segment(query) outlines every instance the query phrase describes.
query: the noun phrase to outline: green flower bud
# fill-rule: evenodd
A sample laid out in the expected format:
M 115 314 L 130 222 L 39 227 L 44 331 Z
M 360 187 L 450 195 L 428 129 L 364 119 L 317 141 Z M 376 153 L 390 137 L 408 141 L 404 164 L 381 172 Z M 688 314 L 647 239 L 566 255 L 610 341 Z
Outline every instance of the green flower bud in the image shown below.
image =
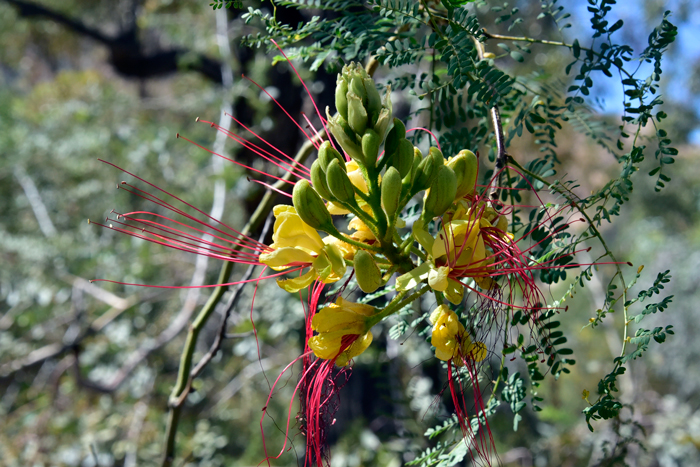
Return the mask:
M 358 96 L 362 100 L 362 104 L 366 109 L 368 99 L 366 90 L 364 84 L 363 78 L 358 73 L 352 78 L 349 90 Z
M 402 121 L 397 118 L 393 118 L 393 127 L 389 132 L 386 138 L 385 145 L 385 156 L 391 156 L 398 150 L 399 142 L 400 141 L 405 138 L 406 133 L 405 126 Z
M 460 199 L 473 192 L 476 180 L 478 167 L 478 161 L 474 153 L 468 150 L 463 150 L 458 153 L 458 155 L 450 160 L 447 165 L 454 171 L 457 178 L 457 186 L 456 199 Z
M 382 106 L 381 98 L 375 84 L 374 80 L 371 78 L 364 78 L 363 80 L 365 89 L 367 94 L 367 112 L 370 117 L 375 123 Z
M 385 173 L 381 183 L 381 202 L 388 219 L 393 219 L 396 215 L 398 210 L 401 193 L 402 185 L 401 175 L 397 169 L 393 167 L 389 167 Z
M 318 192 L 321 197 L 327 200 L 333 200 L 334 198 L 330 192 L 326 180 L 326 173 L 322 169 L 321 162 L 317 158 L 317 160 L 313 162 L 310 172 L 311 177 L 311 181 L 315 190 Z
M 295 185 L 292 198 L 294 207 L 298 215 L 306 224 L 315 229 L 322 230 L 329 233 L 338 231 L 333 224 L 331 215 L 328 211 L 322 199 L 307 180 L 300 180 Z
M 437 167 L 444 165 L 445 161 L 444 157 L 441 151 L 436 147 L 430 147 L 429 152 L 429 157 L 433 158 L 435 161 Z
M 367 125 L 367 113 L 360 97 L 352 91 L 347 93 L 348 105 L 348 123 L 351 129 L 358 135 L 363 135 Z
M 338 115 L 331 117 L 327 108 L 326 111 L 328 128 L 346 153 L 360 164 L 364 164 L 364 160 L 361 149 L 357 142 L 357 138 L 354 132 L 350 128 L 342 116 Z
M 335 102 L 336 108 L 338 112 L 343 118 L 347 120 L 348 116 L 348 108 L 347 99 L 346 95 L 348 91 L 348 86 L 346 81 L 339 75 L 336 86 L 335 97 Z
M 406 139 L 402 139 L 399 143 L 398 150 L 393 156 L 391 163 L 399 172 L 402 178 L 410 174 L 413 166 L 414 158 L 414 147 L 412 143 Z
M 413 150 L 413 165 L 410 172 L 403 179 L 403 184 L 401 188 L 401 193 L 406 194 L 411 188 L 418 172 L 418 167 L 423 159 L 423 155 L 418 148 L 414 147 Z M 411 195 L 412 196 L 417 192 L 412 192 Z
M 380 139 L 383 139 L 385 135 L 391 120 L 392 114 L 390 109 L 382 108 L 380 112 L 376 122 L 374 125 L 374 129 L 380 137 Z
M 373 167 L 376 163 L 378 156 L 379 148 L 381 141 L 378 134 L 374 131 L 369 128 L 365 133 L 362 138 L 362 150 L 364 157 L 365 165 L 368 167 Z
M 354 187 L 347 174 L 343 163 L 343 168 L 338 161 L 334 159 L 329 165 L 326 171 L 328 188 L 333 195 L 341 202 L 346 203 L 355 204 L 355 194 Z
M 457 189 L 457 179 L 454 172 L 447 166 L 443 165 L 438 168 L 437 173 L 431 185 L 424 198 L 424 204 L 423 208 L 422 219 L 427 222 L 435 217 L 441 216 L 454 202 Z
M 419 163 L 415 176 L 412 190 L 413 194 L 417 193 L 430 187 L 439 167 L 438 162 L 435 161 L 435 158 L 430 155 L 425 158 Z
M 340 165 L 344 167 L 345 160 L 341 154 L 335 149 L 334 149 L 329 141 L 324 141 L 319 148 L 318 153 L 318 160 L 324 172 L 326 171 L 328 166 L 333 159 L 337 159 L 342 164 Z
M 357 282 L 361 290 L 366 293 L 371 293 L 377 290 L 382 284 L 382 276 L 380 270 L 371 254 L 364 250 L 359 249 L 355 254 L 353 262 L 354 264 L 355 274 Z

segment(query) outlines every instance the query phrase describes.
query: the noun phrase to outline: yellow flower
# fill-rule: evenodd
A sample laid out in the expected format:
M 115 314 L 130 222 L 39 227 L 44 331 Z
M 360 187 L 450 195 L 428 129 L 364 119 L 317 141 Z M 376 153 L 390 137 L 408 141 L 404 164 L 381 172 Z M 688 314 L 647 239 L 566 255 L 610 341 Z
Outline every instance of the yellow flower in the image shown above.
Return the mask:
M 431 343 L 435 348 L 435 353 L 437 358 L 444 361 L 449 361 L 454 359 L 454 365 L 461 366 L 464 364 L 464 359 L 470 359 L 478 362 L 483 360 L 486 356 L 486 346 L 481 342 L 472 342 L 465 329 L 455 313 L 446 305 L 441 305 L 430 314 L 430 321 L 433 327 Z
M 335 304 L 331 304 L 321 309 L 312 319 L 312 329 L 318 333 L 309 339 L 308 344 L 316 356 L 323 359 L 335 359 L 335 363 L 339 366 L 345 366 L 353 358 L 365 351 L 372 341 L 372 334 L 367 328 L 367 319 L 375 314 L 375 308 L 371 306 L 348 301 L 339 296 Z M 353 342 L 341 353 L 341 348 L 350 340 Z
M 485 246 L 483 229 L 489 229 L 493 227 L 487 216 L 489 213 L 491 218 L 497 222 L 497 229 L 503 229 L 507 228 L 507 222 L 503 216 L 499 217 L 491 208 L 489 212 L 483 211 L 480 217 L 472 214 L 473 210 L 464 210 L 459 205 L 452 218 L 453 220 L 445 224 L 432 245 L 431 254 L 435 260 L 436 264 L 450 266 L 449 276 L 455 278 L 472 277 L 478 286 L 486 290 L 490 289 L 495 283 L 489 276 L 490 272 L 488 266 L 493 263 L 492 253 Z M 512 240 L 512 236 L 505 231 L 501 230 L 503 239 Z M 460 219 L 461 215 L 467 218 Z
M 308 286 L 315 280 L 319 280 L 326 284 L 338 281 L 347 272 L 342 251 L 337 245 L 324 243 L 317 231 L 302 221 L 293 206 L 279 205 L 274 207 L 273 211 L 276 218 L 273 235 L 273 242 L 270 246 L 272 251 L 260 254 L 259 261 L 277 271 L 281 271 L 296 266 L 312 266 L 310 270 L 296 278 L 278 280 L 278 285 L 289 292 L 296 292 Z

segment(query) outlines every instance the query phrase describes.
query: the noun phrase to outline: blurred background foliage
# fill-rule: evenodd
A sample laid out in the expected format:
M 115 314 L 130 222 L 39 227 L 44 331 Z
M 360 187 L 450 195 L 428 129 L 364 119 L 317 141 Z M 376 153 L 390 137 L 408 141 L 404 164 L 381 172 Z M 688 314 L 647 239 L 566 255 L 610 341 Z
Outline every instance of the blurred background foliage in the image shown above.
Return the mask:
M 303 142 L 300 133 L 263 92 L 240 77 L 243 72 L 269 91 L 293 116 L 314 111 L 286 63 L 271 65 L 273 54 L 240 46 L 241 37 L 259 32 L 255 23 L 245 24 L 241 16 L 247 9 L 212 10 L 207 2 L 190 0 L 24 1 L 0 0 L 0 448 L 1 466 L 113 466 L 158 465 L 161 455 L 168 394 L 174 382 L 187 325 L 194 311 L 209 296 L 206 290 L 169 290 L 87 282 L 95 278 L 159 285 L 215 284 L 219 264 L 197 264 L 197 259 L 88 224 L 86 219 L 100 220 L 110 213 L 148 209 L 144 200 L 112 188 L 128 176 L 96 159 L 107 159 L 209 212 L 217 185 L 226 187 L 222 221 L 240 229 L 264 193 L 237 165 L 215 163 L 209 153 L 175 137 L 177 132 L 210 149 L 214 146 L 217 132 L 194 117 L 216 122 L 228 104 L 237 118 L 290 155 Z M 608 361 L 619 352 L 621 316 L 609 315 L 602 332 L 583 329 L 606 293 L 599 278 L 572 299 L 562 319 L 578 362 L 574 372 L 541 388 L 548 402 L 539 416 L 527 411 L 517 433 L 509 416 L 497 414 L 492 424 L 503 465 L 597 465 L 611 439 L 635 433 L 645 446 L 630 445 L 621 457 L 634 466 L 700 465 L 700 345 L 696 306 L 700 291 L 700 168 L 692 162 L 699 152 L 698 97 L 700 49 L 693 38 L 700 21 L 698 0 L 639 0 L 616 7 L 615 14 L 625 19 L 624 38 L 638 51 L 664 10 L 671 9 L 681 36 L 669 53 L 662 85 L 670 135 L 681 154 L 670 170 L 674 181 L 660 194 L 653 193 L 653 179 L 641 177 L 621 220 L 606 229 L 618 257 L 659 272 L 670 268 L 674 278 L 666 290 L 676 296 L 671 312 L 650 318 L 675 327 L 676 335 L 643 359 L 632 363 L 621 383 L 623 401 L 635 404 L 636 410 L 623 413 L 626 424 L 602 423 L 590 434 L 581 414 L 583 389 L 593 390 Z M 263 457 L 259 420 L 271 382 L 301 347 L 303 318 L 298 300 L 269 283 L 259 286 L 254 311 L 260 345 L 259 351 L 249 321 L 252 287 L 245 289 L 229 328 L 240 336 L 227 340 L 189 398 L 181 421 L 178 452 L 187 466 L 256 465 Z M 419 336 L 390 339 L 387 326 L 375 336 L 375 345 L 358 359 L 331 434 L 334 466 L 402 465 L 427 446 L 424 430 L 447 417 L 439 396 L 445 386 L 437 363 Z M 617 170 L 617 161 L 601 147 L 565 126 L 558 138 L 562 172 L 579 181 L 582 195 L 601 187 Z M 569 52 L 535 45 L 523 64 L 510 60 L 502 65 L 515 75 L 535 72 L 562 79 Z M 299 62 L 298 67 L 321 107 L 333 104 L 334 73 Z M 280 447 L 296 374 L 279 390 L 271 402 L 279 430 L 267 422 L 267 446 Z M 518 1 L 524 34 L 540 37 L 557 30 L 552 22 L 538 20 L 540 1 Z M 621 91 L 599 87 L 599 112 L 612 126 L 619 124 Z M 589 34 L 585 3 L 560 2 L 573 13 L 571 35 Z M 397 114 L 404 116 L 425 105 L 405 91 L 392 96 Z M 277 6 L 278 19 L 289 24 L 309 21 L 313 11 Z M 229 139 L 224 153 L 259 169 L 260 161 Z M 526 135 L 514 144 L 523 158 L 539 149 Z M 380 67 L 375 77 L 380 84 L 399 78 L 399 71 Z M 214 337 L 215 322 L 200 337 L 202 353 Z M 272 11 L 268 1 L 243 0 L 244 6 Z M 277 462 L 280 466 L 297 464 L 291 452 Z M 303 451 L 302 435 L 291 435 L 296 451 Z M 222 54 L 221 38 L 231 46 L 231 55 Z M 232 71 L 232 83 L 221 74 L 222 66 Z M 488 31 L 499 31 L 499 24 L 484 24 Z M 651 275 L 641 278 L 645 288 L 654 280 Z

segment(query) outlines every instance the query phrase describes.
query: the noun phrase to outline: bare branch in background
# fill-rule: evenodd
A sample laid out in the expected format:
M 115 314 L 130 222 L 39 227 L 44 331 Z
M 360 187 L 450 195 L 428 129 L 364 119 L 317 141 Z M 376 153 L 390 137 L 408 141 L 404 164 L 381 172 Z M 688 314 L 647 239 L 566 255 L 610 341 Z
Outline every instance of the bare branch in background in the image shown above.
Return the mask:
M 126 77 L 133 78 L 151 78 L 176 73 L 183 70 L 194 71 L 199 73 L 211 81 L 218 83 L 223 83 L 221 63 L 216 60 L 199 53 L 182 48 L 169 48 L 151 51 L 139 39 L 140 33 L 135 22 L 126 30 L 119 33 L 114 36 L 109 36 L 94 28 L 88 26 L 79 20 L 71 18 L 61 13 L 36 3 L 22 0 L 1 0 L 15 7 L 18 15 L 24 18 L 43 18 L 54 22 L 79 35 L 87 37 L 100 43 L 108 48 L 110 53 L 109 61 L 116 71 Z
M 86 292 L 99 300 L 112 306 L 92 323 L 85 331 L 81 332 L 78 327 L 71 330 L 71 336 L 66 336 L 66 340 L 62 343 L 52 343 L 35 350 L 24 357 L 11 361 L 0 366 L 0 381 L 10 378 L 16 372 L 28 369 L 36 365 L 41 364 L 48 359 L 55 358 L 72 349 L 84 339 L 101 331 L 122 313 L 136 304 L 144 298 L 134 295 L 124 299 L 106 291 L 101 290 L 84 279 L 76 277 L 74 281 L 74 293 Z
M 37 221 L 42 232 L 45 237 L 50 238 L 56 235 L 57 231 L 51 220 L 45 205 L 37 188 L 33 180 L 26 172 L 24 168 L 20 166 L 16 166 L 14 170 L 14 176 L 18 181 L 28 199 Z
M 257 266 L 251 264 L 241 280 L 242 281 L 230 297 L 223 312 L 218 331 L 216 337 L 209 350 L 200 360 L 190 373 L 186 388 L 182 392 L 177 400 L 173 405 L 179 406 L 183 404 L 192 387 L 194 380 L 218 352 L 224 339 L 232 337 L 226 334 L 227 324 L 232 311 L 237 303 L 241 293 Z M 266 237 L 273 220 L 273 216 L 271 212 L 268 217 L 258 240 L 260 243 Z M 246 335 L 250 333 L 243 333 Z

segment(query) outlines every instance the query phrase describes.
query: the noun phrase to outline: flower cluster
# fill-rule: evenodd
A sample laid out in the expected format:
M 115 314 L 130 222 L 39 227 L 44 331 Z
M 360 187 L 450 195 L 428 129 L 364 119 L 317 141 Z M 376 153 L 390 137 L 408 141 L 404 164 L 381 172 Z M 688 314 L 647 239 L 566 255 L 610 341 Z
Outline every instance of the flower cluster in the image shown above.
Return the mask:
M 535 282 L 535 272 L 547 265 L 537 264 L 519 246 L 520 240 L 509 232 L 509 208 L 486 197 L 477 187 L 479 158 L 467 149 L 446 159 L 438 147 L 430 147 L 425 155 L 407 139 L 405 123 L 393 117 L 389 88 L 382 98 L 372 78 L 358 64 L 345 65 L 337 81 L 335 99 L 337 115 L 318 116 L 333 138 L 316 144 L 317 157 L 308 169 L 295 163 L 290 157 L 276 155 L 227 131 L 230 136 L 296 177 L 290 204 L 274 206 L 275 221 L 271 244 L 263 244 L 195 210 L 206 219 L 188 213 L 163 199 L 168 196 L 197 209 L 161 189 L 165 197 L 157 196 L 127 184 L 121 187 L 189 219 L 189 224 L 157 214 L 138 212 L 118 215 L 108 227 L 160 244 L 228 261 L 269 267 L 274 273 L 253 280 L 275 277 L 279 286 L 292 294 L 309 288 L 309 307 L 303 377 L 299 384 L 307 439 L 307 462 L 322 464 L 324 439 L 330 411 L 327 404 L 337 387 L 332 381 L 372 344 L 372 327 L 429 293 L 437 304 L 429 319 L 432 329 L 430 341 L 438 360 L 446 362 L 450 388 L 463 431 L 468 432 L 471 426 L 465 404 L 460 404 L 452 370 L 465 370 L 478 394 L 479 364 L 486 361 L 490 351 L 483 336 L 476 336 L 474 321 L 490 313 L 507 320 L 514 307 L 536 315 L 545 302 Z M 377 297 L 386 285 L 385 304 L 377 308 L 339 296 L 334 302 L 321 306 L 324 285 L 342 281 L 349 282 L 353 276 L 361 292 Z M 403 218 L 408 206 L 421 201 L 420 216 Z M 209 239 L 200 235 L 208 229 L 214 230 Z

